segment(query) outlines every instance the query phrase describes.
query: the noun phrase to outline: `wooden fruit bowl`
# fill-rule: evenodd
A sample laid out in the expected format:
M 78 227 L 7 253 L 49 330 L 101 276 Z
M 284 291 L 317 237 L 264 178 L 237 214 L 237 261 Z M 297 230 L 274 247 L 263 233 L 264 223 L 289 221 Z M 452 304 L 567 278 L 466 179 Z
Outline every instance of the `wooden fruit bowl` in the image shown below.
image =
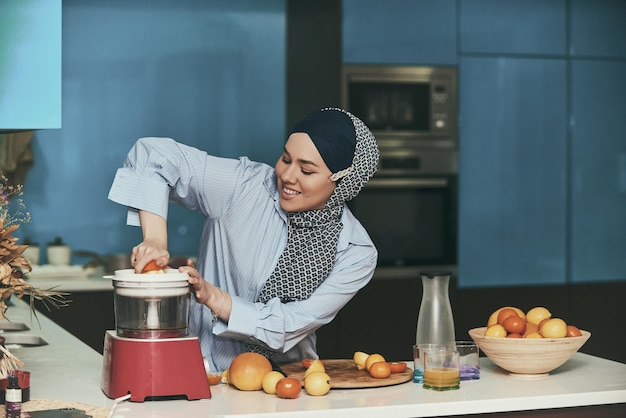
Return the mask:
M 585 343 L 591 336 L 590 332 L 581 330 L 583 336 L 577 337 L 533 339 L 517 338 L 485 337 L 486 326 L 469 330 L 469 335 L 490 360 L 503 369 L 514 374 L 538 375 L 548 373 L 562 365 L 574 355 Z

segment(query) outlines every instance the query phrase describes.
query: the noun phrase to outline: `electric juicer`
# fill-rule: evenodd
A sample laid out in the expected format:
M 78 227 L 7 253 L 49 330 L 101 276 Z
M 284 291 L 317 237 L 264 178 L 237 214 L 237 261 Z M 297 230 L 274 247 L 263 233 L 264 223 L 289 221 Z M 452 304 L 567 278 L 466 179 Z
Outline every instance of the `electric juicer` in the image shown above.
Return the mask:
M 101 386 L 103 391 L 109 398 L 116 399 L 130 394 L 130 401 L 142 402 L 148 400 L 183 398 L 190 400 L 212 398 L 207 373 L 198 338 L 188 333 L 188 324 L 191 292 L 187 274 L 171 269 L 164 270 L 162 274 L 136 274 L 133 269 L 115 270 L 115 276 L 105 276 L 112 279 L 114 291 L 115 330 L 106 330 L 104 339 L 103 368 Z

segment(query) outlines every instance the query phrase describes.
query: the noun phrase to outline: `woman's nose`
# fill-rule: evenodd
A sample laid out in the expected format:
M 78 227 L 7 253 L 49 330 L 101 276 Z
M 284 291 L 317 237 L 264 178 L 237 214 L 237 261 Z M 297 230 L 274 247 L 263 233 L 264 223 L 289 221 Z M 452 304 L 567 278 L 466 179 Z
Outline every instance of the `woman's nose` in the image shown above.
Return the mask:
M 283 182 L 288 183 L 294 183 L 296 178 L 296 169 L 297 169 L 293 164 L 288 166 L 287 166 L 281 174 L 281 178 Z

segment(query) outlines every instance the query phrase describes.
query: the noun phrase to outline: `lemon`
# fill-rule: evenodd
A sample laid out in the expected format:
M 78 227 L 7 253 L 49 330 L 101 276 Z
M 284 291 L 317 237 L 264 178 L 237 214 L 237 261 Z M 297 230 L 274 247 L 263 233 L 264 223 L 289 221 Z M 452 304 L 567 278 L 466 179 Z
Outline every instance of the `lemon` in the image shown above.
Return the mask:
M 505 337 L 507 336 L 507 332 L 502 325 L 498 324 L 495 324 L 488 327 L 485 332 L 485 336 L 490 337 Z
M 331 381 L 330 377 L 327 373 L 319 371 L 315 371 L 306 376 L 304 380 L 304 386 L 306 393 L 312 396 L 322 396 L 329 392 L 331 388 Z
M 545 338 L 561 338 L 566 337 L 567 333 L 567 324 L 562 319 L 558 318 L 551 318 L 545 322 L 542 326 L 540 330 L 541 335 Z
M 228 384 L 228 369 L 227 369 L 223 371 L 221 375 L 221 383 Z
M 533 332 L 524 336 L 524 338 L 530 339 L 543 338 L 538 332 Z
M 367 357 L 365 364 L 365 369 L 369 371 L 371 366 L 375 363 L 378 362 L 384 362 L 386 361 L 384 357 L 380 354 L 376 353 L 377 354 L 372 354 Z
M 526 321 L 538 325 L 543 319 L 550 318 L 551 314 L 549 310 L 544 307 L 535 307 L 531 309 L 526 313 Z
M 312 373 L 315 372 L 325 372 L 325 367 L 320 359 L 315 359 L 307 369 L 305 372 L 304 377 L 306 378 L 307 375 Z
M 262 384 L 262 388 L 265 393 L 272 394 L 276 394 L 276 385 L 278 381 L 284 377 L 284 375 L 277 371 L 270 371 L 263 377 Z
M 354 363 L 356 364 L 358 370 L 362 370 L 365 369 L 365 363 L 369 354 L 366 353 L 361 351 L 356 351 L 353 356 Z

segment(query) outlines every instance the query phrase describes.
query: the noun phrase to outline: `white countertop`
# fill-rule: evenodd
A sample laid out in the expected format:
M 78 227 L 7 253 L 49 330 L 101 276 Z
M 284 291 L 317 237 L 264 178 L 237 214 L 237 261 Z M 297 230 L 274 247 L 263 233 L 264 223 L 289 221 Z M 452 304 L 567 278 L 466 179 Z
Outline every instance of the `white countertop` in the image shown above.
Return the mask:
M 106 278 L 102 268 L 89 268 L 85 269 L 82 265 L 60 266 L 46 265 L 32 265 L 33 271 L 25 278 L 28 283 L 40 289 L 48 289 L 54 287 L 55 290 L 67 292 L 84 292 L 113 291 L 112 282 L 110 278 Z
M 522 379 L 510 376 L 486 358 L 481 358 L 481 380 L 462 382 L 459 390 L 447 392 L 431 392 L 412 382 L 383 388 L 333 390 L 325 396 L 315 397 L 303 393 L 295 400 L 280 399 L 262 392 L 243 392 L 223 384 L 211 387 L 213 399 L 189 401 L 122 402 L 115 406 L 112 417 L 169 417 L 173 416 L 200 417 L 275 417 L 279 416 L 332 417 L 358 416 L 362 418 L 373 417 L 420 417 L 498 412 L 620 403 L 626 403 L 626 364 L 615 362 L 584 354 L 578 352 L 571 360 L 544 379 Z M 31 371 L 31 399 L 52 399 L 79 402 L 101 407 L 112 407 L 113 401 L 103 394 L 100 388 L 102 356 L 92 349 L 40 314 L 41 327 L 30 323 L 28 305 L 18 301 L 7 313 L 12 322 L 24 322 L 31 327 L 30 333 L 40 335 L 48 341 L 49 346 L 16 348 L 11 351 L 26 363 L 24 369 Z

